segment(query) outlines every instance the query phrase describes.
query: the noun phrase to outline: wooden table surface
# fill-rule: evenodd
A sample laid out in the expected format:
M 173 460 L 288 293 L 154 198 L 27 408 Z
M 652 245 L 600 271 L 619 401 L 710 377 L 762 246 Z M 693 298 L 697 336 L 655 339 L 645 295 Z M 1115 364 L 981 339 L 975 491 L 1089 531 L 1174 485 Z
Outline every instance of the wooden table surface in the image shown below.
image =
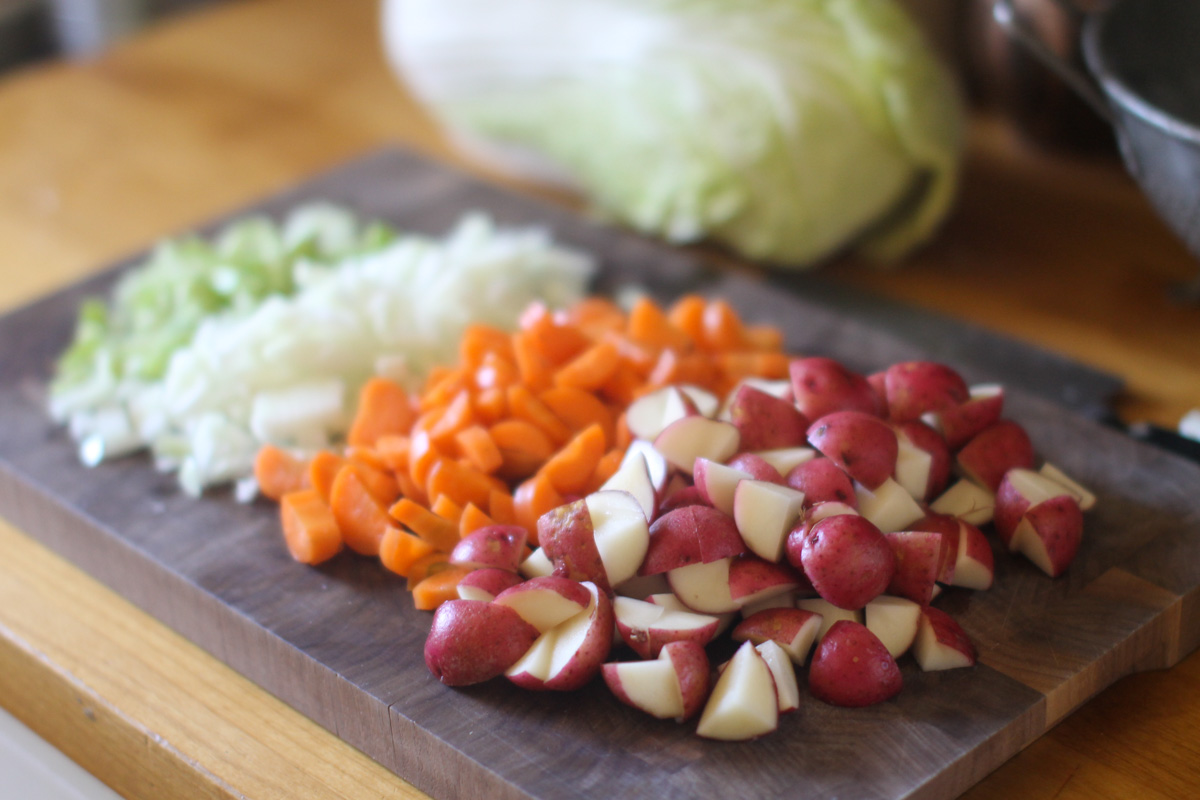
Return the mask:
M 255 0 L 225 4 L 172 19 L 122 44 L 96 61 L 48 63 L 0 77 L 0 312 L 69 284 L 114 259 L 379 146 L 398 143 L 485 175 L 459 158 L 387 69 L 378 43 L 375 0 Z M 257 798 L 418 797 L 423 795 L 22 534 L 0 523 L 0 703 L 119 792 L 131 798 Z M 882 271 L 848 260 L 829 264 L 823 274 L 840 283 L 924 307 L 1037 344 L 1118 375 L 1127 383 L 1116 409 L 1126 421 L 1147 420 L 1172 428 L 1200 399 L 1200 308 L 1173 304 L 1166 289 L 1192 275 L 1197 265 L 1165 229 L 1115 160 L 1035 153 L 1019 145 L 1000 121 L 981 117 L 973 127 L 963 192 L 956 211 L 935 242 L 897 270 Z M 968 798 L 1184 798 L 1200 789 L 1200 654 L 1169 671 L 1134 675 L 1101 694 L 967 793 Z

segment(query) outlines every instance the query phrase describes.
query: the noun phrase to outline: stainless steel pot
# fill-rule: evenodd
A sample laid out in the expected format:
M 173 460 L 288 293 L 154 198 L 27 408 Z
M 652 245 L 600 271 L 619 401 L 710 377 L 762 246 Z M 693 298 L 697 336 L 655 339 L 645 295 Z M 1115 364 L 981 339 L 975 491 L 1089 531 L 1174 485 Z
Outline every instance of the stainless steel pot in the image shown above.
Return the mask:
M 1051 68 L 1114 126 L 1125 164 L 1164 221 L 1179 235 L 1192 254 L 1200 260 L 1200 0 L 1117 0 L 1103 10 L 1082 16 L 1081 35 L 1088 75 L 1060 59 L 1022 23 L 1012 0 L 995 0 L 994 18 L 1017 40 Z M 1200 275 L 1181 291 L 1187 300 L 1200 301 Z M 1075 8 L 1068 0 L 1058 0 L 1065 9 Z

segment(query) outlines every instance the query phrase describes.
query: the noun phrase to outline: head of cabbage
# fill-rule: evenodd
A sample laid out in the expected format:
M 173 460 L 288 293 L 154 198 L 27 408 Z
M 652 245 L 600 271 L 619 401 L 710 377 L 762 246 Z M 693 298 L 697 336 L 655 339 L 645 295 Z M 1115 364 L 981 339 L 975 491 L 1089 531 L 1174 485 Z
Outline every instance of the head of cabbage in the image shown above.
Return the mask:
M 583 192 L 601 212 L 639 230 L 678 243 L 715 240 L 750 258 L 796 268 L 812 265 L 850 247 L 892 261 L 930 237 L 954 202 L 964 125 L 961 100 L 952 77 L 896 0 L 384 0 L 384 44 L 398 74 L 459 142 L 500 165 L 530 177 L 555 179 Z

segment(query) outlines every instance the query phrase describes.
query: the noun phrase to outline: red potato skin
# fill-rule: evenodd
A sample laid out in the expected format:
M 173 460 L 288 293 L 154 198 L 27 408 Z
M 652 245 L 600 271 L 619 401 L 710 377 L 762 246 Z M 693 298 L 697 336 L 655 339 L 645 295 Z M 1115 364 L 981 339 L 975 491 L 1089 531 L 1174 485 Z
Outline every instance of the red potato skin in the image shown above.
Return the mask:
M 929 479 L 924 493 L 920 500 L 928 501 L 937 496 L 947 487 L 952 472 L 953 462 L 953 455 L 943 436 L 931 427 L 920 420 L 913 420 L 895 424 L 897 430 L 907 437 L 914 446 L 930 454 L 931 460 Z
M 684 701 L 683 714 L 676 720 L 681 722 L 691 718 L 701 711 L 709 695 L 712 684 L 710 663 L 705 648 L 696 641 L 685 640 L 671 642 L 664 645 L 661 652 L 670 660 L 680 681 L 680 687 Z
M 506 676 L 512 683 L 523 688 L 539 691 L 573 691 L 583 687 L 600 673 L 612 647 L 615 622 L 612 602 L 608 595 L 593 584 L 585 584 L 584 588 L 596 599 L 596 605 L 592 609 L 588 628 L 584 639 L 576 653 L 560 672 L 544 681 L 525 673 Z M 595 589 L 587 589 L 590 585 Z
M 736 455 L 727 462 L 727 466 L 746 472 L 754 479 L 781 484 L 785 483 L 783 477 L 777 469 L 760 456 L 749 452 L 744 452 Z
M 451 600 L 442 604 L 435 612 L 424 649 L 425 662 L 431 673 L 445 685 L 462 686 L 480 683 L 500 675 L 525 654 L 537 638 L 538 631 L 510 608 L 483 601 L 469 600 Z
M 729 418 L 741 434 L 741 448 L 750 451 L 796 446 L 804 443 L 809 420 L 797 409 L 795 405 L 749 385 L 742 385 L 736 391 L 729 407 Z
M 1077 554 L 1082 541 L 1083 520 L 1082 512 L 1074 498 L 1064 494 L 1042 501 L 1025 512 L 1025 519 L 1039 532 L 1049 554 L 1053 570 L 1050 577 L 1057 577 L 1065 571 Z
M 860 609 L 886 590 L 896 571 L 896 555 L 886 539 L 876 526 L 863 517 L 848 514 L 830 517 L 818 522 L 803 539 L 800 556 L 803 572 L 821 597 L 836 606 L 847 609 Z
M 896 557 L 896 568 L 893 578 L 886 589 L 888 594 L 906 598 L 924 606 L 931 602 L 943 555 L 943 537 L 940 533 L 916 530 L 908 530 L 884 534 L 885 539 L 892 548 Z
M 879 415 L 886 418 L 890 415 L 887 406 L 886 373 L 886 369 L 865 376 L 867 381 L 874 391 L 879 400 L 880 408 Z
M 897 663 L 877 636 L 860 623 L 844 620 L 835 623 L 817 645 L 809 666 L 809 688 L 814 697 L 832 705 L 844 707 L 865 707 L 888 700 L 900 692 L 903 686 L 903 679 Z
M 489 594 L 494 597 L 509 588 L 525 581 L 519 574 L 501 568 L 484 568 L 473 570 L 462 578 L 458 583 L 458 587 L 472 587 Z
M 972 665 L 977 662 L 977 652 L 973 643 L 961 626 L 948 614 L 940 609 L 931 606 L 927 606 L 922 609 L 922 613 L 925 619 L 931 627 L 937 640 L 942 643 L 950 645 L 968 657 Z
M 820 502 L 829 501 L 838 501 L 857 508 L 857 498 L 852 481 L 848 475 L 830 459 L 823 457 L 818 457 L 793 467 L 785 478 L 785 485 L 804 493 L 803 507 L 807 509 Z
M 1006 472 L 1014 468 L 1033 469 L 1035 458 L 1032 442 L 1026 431 L 1017 423 L 1010 420 L 1000 420 L 979 433 L 958 451 L 956 463 L 962 473 L 993 492 L 996 492 Z
M 1013 535 L 1021 519 L 1026 513 L 1030 506 L 1029 500 L 1015 486 L 1010 479 L 1011 471 L 1005 473 L 996 491 L 993 521 L 994 529 L 1006 547 L 1011 549 Z M 1060 496 L 1070 497 L 1069 492 L 1064 488 Z
M 731 639 L 739 642 L 748 640 L 757 645 L 769 639 L 786 648 L 790 647 L 804 626 L 815 614 L 809 611 L 792 607 L 778 607 L 759 611 L 741 621 L 731 632 Z
M 542 688 L 554 691 L 573 691 L 581 688 L 593 679 L 599 673 L 611 650 L 615 620 L 611 598 L 602 589 L 596 592 L 597 605 L 594 611 L 594 618 L 580 652 L 580 656 L 575 659 L 557 675 L 547 680 Z
M 893 475 L 898 455 L 898 444 L 895 432 L 888 423 L 877 417 L 858 411 L 838 411 L 817 419 L 808 429 L 808 441 L 813 447 L 831 460 L 851 477 L 870 489 L 875 489 Z
M 555 566 L 554 574 L 577 582 L 592 581 L 606 593 L 611 593 L 606 571 L 595 543 L 590 513 L 583 498 L 549 510 L 538 519 L 538 540 L 547 555 Z
M 888 418 L 895 422 L 901 422 L 918 419 L 924 414 L 958 406 L 970 398 L 969 388 L 960 375 L 946 365 L 927 361 L 910 361 L 892 365 L 885 371 L 884 376 Z
M 958 450 L 979 433 L 999 420 L 1003 411 L 1004 397 L 1003 392 L 994 396 L 973 398 L 957 406 L 938 411 L 938 426 L 952 451 Z
M 523 526 L 495 524 L 479 528 L 461 539 L 451 552 L 449 559 L 451 563 L 470 567 L 476 569 L 497 568 L 517 572 L 520 564 L 525 555 L 525 549 L 528 533 Z
M 532 578 L 522 581 L 496 595 L 500 605 L 505 603 L 505 595 L 511 596 L 520 593 L 538 590 L 549 590 L 577 603 L 581 608 L 586 608 L 590 601 L 590 594 L 584 584 L 565 577 L 553 575 Z
M 865 377 L 847 368 L 836 360 L 822 357 L 795 358 L 789 365 L 789 375 L 796 407 L 808 420 L 815 420 L 835 411 L 854 410 L 878 416 L 883 414 L 884 402 Z
M 790 565 L 771 562 L 749 553 L 745 553 L 732 559 L 729 571 L 729 588 L 732 599 L 738 601 L 755 594 L 766 588 L 778 588 L 780 592 L 793 590 L 799 586 L 801 581 L 796 571 Z
M 660 574 L 676 568 L 698 563 L 707 563 L 746 552 L 746 548 L 732 518 L 720 511 L 707 505 L 690 505 L 674 509 L 660 516 L 650 527 L 650 541 L 639 575 Z
M 960 527 L 963 523 L 955 517 L 932 512 L 908 526 L 908 530 L 938 533 L 941 537 L 940 555 L 938 560 L 937 581 L 947 584 L 952 583 L 957 554 L 960 535 Z
M 676 509 L 694 505 L 711 506 L 699 487 L 695 485 L 686 485 L 672 492 L 663 499 L 659 505 L 655 519 L 667 513 Z

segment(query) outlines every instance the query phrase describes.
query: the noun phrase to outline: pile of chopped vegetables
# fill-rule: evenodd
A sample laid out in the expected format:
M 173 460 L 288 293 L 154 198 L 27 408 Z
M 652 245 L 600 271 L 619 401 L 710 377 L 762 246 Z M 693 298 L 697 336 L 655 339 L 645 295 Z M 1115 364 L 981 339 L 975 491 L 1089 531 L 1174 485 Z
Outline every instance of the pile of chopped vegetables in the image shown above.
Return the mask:
M 450 564 L 450 552 L 464 535 L 493 523 L 521 525 L 536 545 L 538 518 L 547 511 L 599 488 L 618 467 L 632 438 L 623 411 L 639 396 L 667 385 L 689 384 L 723 395 L 745 377 L 783 378 L 789 365 L 778 328 L 747 326 L 726 302 L 687 295 L 665 310 L 643 296 L 626 312 L 611 301 L 590 296 L 557 313 L 538 303 L 525 310 L 515 334 L 480 322 L 466 327 L 454 365 L 433 368 L 420 391 L 413 393 L 397 382 L 378 376 L 365 383 L 345 448 L 299 459 L 281 447 L 263 446 L 256 459 L 255 475 L 263 493 L 279 502 L 284 537 L 294 559 L 316 565 L 345 549 L 379 558 L 384 567 L 407 578 L 417 608 L 432 609 L 454 595 L 465 568 Z
M 177 471 L 182 489 L 195 496 L 211 485 L 239 480 L 239 497 L 253 497 L 253 457 L 265 442 L 308 455 L 341 440 L 353 415 L 353 402 L 363 384 L 378 373 L 415 388 L 433 366 L 453 359 L 460 333 L 473 321 L 512 330 L 522 309 L 535 300 L 557 307 L 581 297 L 592 270 L 589 257 L 553 244 L 543 229 L 501 230 L 483 215 L 468 215 L 443 240 L 399 232 L 381 223 L 362 224 L 351 212 L 325 204 L 298 208 L 281 225 L 259 217 L 230 224 L 210 243 L 194 237 L 167 242 L 119 281 L 109 303 L 97 299 L 83 305 L 74 342 L 62 357 L 51 391 L 50 412 L 80 443 L 80 458 L 89 465 L 149 447 L 160 469 Z

